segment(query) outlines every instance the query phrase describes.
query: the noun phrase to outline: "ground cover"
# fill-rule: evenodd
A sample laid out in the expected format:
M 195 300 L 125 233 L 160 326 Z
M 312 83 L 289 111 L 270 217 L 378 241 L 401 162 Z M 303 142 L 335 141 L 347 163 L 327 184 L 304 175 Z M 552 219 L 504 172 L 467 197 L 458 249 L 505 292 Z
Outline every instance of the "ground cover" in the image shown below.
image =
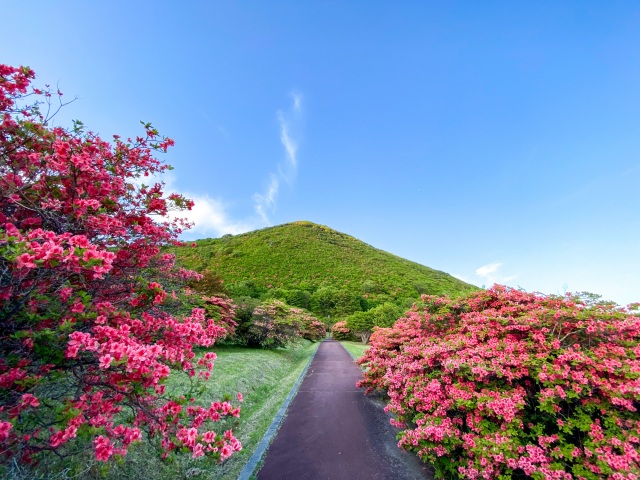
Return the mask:
M 360 342 L 348 341 L 340 341 L 343 347 L 356 359 L 362 357 L 369 348 L 369 344 L 364 344 Z
M 212 376 L 214 380 L 202 394 L 201 402 L 213 401 L 227 394 L 235 396 L 237 392 L 243 393 L 241 416 L 233 426 L 234 432 L 243 445 L 243 449 L 220 466 L 205 458 L 193 459 L 189 454 L 162 460 L 151 452 L 152 446 L 146 442 L 135 445 L 126 457 L 101 473 L 108 479 L 143 479 L 148 480 L 173 478 L 216 479 L 236 478 L 249 459 L 293 385 L 301 373 L 318 344 L 303 340 L 285 349 L 265 350 L 228 346 L 215 346 L 217 357 Z M 184 388 L 188 380 L 179 377 L 169 388 Z

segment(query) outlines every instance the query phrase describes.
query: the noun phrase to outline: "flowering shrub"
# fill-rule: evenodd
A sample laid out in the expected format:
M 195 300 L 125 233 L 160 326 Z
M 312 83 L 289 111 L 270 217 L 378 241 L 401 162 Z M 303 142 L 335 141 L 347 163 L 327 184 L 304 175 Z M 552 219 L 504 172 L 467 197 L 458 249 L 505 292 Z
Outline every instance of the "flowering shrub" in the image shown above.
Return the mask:
M 307 339 L 313 342 L 323 340 L 326 336 L 326 325 L 322 322 L 316 319 L 315 319 L 308 323 L 304 325 L 302 334 L 303 338 Z
M 334 324 L 331 328 L 331 333 L 333 338 L 337 340 L 353 340 L 354 336 L 353 335 L 347 326 L 346 321 L 341 321 Z
M 288 316 L 300 325 L 300 334 L 302 338 L 315 342 L 324 339 L 326 335 L 326 326 L 308 311 L 304 309 L 295 307 L 289 307 Z
M 33 70 L 0 65 L 0 302 L 0 466 L 14 460 L 25 463 L 40 460 L 49 450 L 64 456 L 80 445 L 93 445 L 96 459 L 105 461 L 114 455 L 126 455 L 128 447 L 148 434 L 158 437 L 166 454 L 174 449 L 190 451 L 194 457 L 208 455 L 223 460 L 242 447 L 230 430 L 221 436 L 211 426 L 224 417 L 238 417 L 239 409 L 227 401 L 201 406 L 179 395 L 169 395 L 164 384 L 172 368 L 207 379 L 216 355 L 210 351 L 196 361 L 192 346 L 210 346 L 233 326 L 233 311 L 226 300 L 205 298 L 203 308 L 194 308 L 185 315 L 173 315 L 168 307 L 177 297 L 175 289 L 198 274 L 174 267 L 174 257 L 161 252 L 161 247 L 174 241 L 186 222 L 164 220 L 169 210 L 191 208 L 192 202 L 176 194 L 165 196 L 159 183 L 149 186 L 140 183 L 142 178 L 163 172 L 167 167 L 152 156 L 174 144 L 147 123 L 144 137 L 106 142 L 76 122 L 72 130 L 50 127 L 45 109 L 50 109 L 55 95 L 48 90 L 30 89 Z M 218 322 L 206 317 L 204 307 L 217 311 Z M 36 100 L 30 105 L 21 105 L 29 95 Z
M 272 299 L 266 301 L 254 308 L 249 325 L 243 337 L 249 346 L 271 349 L 285 347 L 301 338 L 307 339 L 311 341 L 319 341 L 326 336 L 326 326 L 307 311 L 301 308 L 292 307 L 277 299 Z
M 440 478 L 470 478 L 631 479 L 640 476 L 640 319 L 633 310 L 585 301 L 570 295 L 565 298 L 547 297 L 495 286 L 460 299 L 424 297 L 425 311 L 411 310 L 392 327 L 379 329 L 372 334 L 370 348 L 359 362 L 367 366 L 361 386 L 387 391 L 390 401 L 387 409 L 395 414 L 394 423 L 401 429 L 399 445 L 418 454 L 423 460 L 433 463 Z
M 291 313 L 291 310 L 301 310 L 299 309 L 293 309 L 282 302 L 278 300 L 270 300 L 255 308 L 252 318 L 252 323 L 246 335 L 246 339 L 249 346 L 270 349 L 285 347 L 299 339 L 302 335 L 303 324 L 299 315 Z

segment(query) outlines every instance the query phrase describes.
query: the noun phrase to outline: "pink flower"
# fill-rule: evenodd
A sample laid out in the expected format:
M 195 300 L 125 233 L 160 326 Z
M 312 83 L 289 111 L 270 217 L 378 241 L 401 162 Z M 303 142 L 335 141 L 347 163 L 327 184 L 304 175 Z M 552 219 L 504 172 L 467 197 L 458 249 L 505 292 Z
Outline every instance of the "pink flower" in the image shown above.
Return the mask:
M 94 440 L 94 444 L 96 459 L 100 461 L 107 461 L 111 456 L 114 452 L 113 446 L 109 440 L 109 439 L 101 435 Z
M 34 395 L 30 394 L 23 394 L 21 398 L 21 404 L 23 407 L 38 407 L 40 404 L 38 400 Z
M 73 304 L 71 308 L 71 312 L 76 313 L 80 313 L 84 311 L 85 307 L 82 303 L 78 301 Z
M 99 358 L 99 367 L 102 369 L 106 369 L 110 366 L 113 359 L 113 357 L 109 354 L 105 354 Z
M 197 443 L 193 449 L 193 458 L 197 458 L 203 456 L 204 454 L 203 444 Z
M 202 439 L 205 443 L 212 443 L 215 441 L 216 433 L 213 431 L 208 431 L 203 434 Z
M 71 295 L 73 291 L 71 288 L 67 287 L 60 289 L 59 294 L 60 298 L 64 301 L 68 300 L 68 299 Z
M 0 408 L 0 439 L 4 457 L 22 460 L 24 452 L 62 448 L 82 431 L 103 433 L 92 440 L 97 460 L 106 461 L 115 455 L 125 455 L 130 444 L 140 440 L 143 428 L 158 437 L 164 453 L 186 446 L 196 458 L 224 444 L 216 445 L 215 432 L 206 433 L 221 414 L 191 402 L 188 408 L 162 399 L 166 379 L 174 368 L 207 378 L 215 357 L 212 353 L 201 363 L 195 360 L 194 348 L 208 347 L 233 329 L 233 308 L 229 300 L 211 297 L 205 301 L 217 310 L 216 322 L 206 317 L 203 309 L 182 316 L 157 307 L 167 300 L 163 285 L 181 285 L 183 280 L 198 280 L 202 275 L 175 265 L 176 255 L 164 252 L 165 245 L 177 245 L 178 234 L 190 224 L 186 221 L 159 218 L 171 207 L 179 210 L 193 207 L 193 202 L 179 195 L 167 195 L 161 182 L 142 187 L 136 178 L 152 177 L 170 168 L 154 156 L 174 143 L 147 124 L 143 129 L 148 135 L 109 142 L 88 131 L 49 125 L 23 95 L 36 96 L 35 103 L 50 100 L 56 89 L 28 89 L 35 74 L 25 66 L 17 68 L 0 64 L 0 139 L 3 169 L 0 173 L 0 207 L 0 243 L 16 250 L 6 258 L 9 275 L 0 288 L 0 303 L 19 306 L 18 316 L 28 321 L 16 323 L 11 339 L 4 337 L 7 362 L 0 362 L 0 389 L 9 402 Z M 73 371 L 57 389 L 41 388 L 43 378 L 71 366 Z M 186 291 L 175 286 L 174 299 L 180 299 Z M 50 353 L 64 350 L 64 359 Z M 225 414 L 234 415 L 237 409 L 227 408 Z M 29 392 L 35 384 L 38 397 Z M 48 428 L 52 418 L 58 421 Z
M 0 421 L 0 442 L 7 440 L 10 431 L 13 427 L 13 425 L 9 422 L 4 421 Z
M 16 264 L 17 268 L 32 268 L 30 269 L 36 268 L 36 265 L 34 261 L 36 256 L 26 253 L 23 254 L 19 255 L 16 260 Z

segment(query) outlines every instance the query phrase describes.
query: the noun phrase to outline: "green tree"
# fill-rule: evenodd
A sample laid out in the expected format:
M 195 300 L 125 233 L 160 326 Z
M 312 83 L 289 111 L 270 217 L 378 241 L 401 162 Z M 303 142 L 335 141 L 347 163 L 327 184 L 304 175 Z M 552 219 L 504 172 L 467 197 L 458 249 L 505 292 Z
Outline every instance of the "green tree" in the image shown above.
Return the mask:
M 301 308 L 308 309 L 310 308 L 310 300 L 311 296 L 310 292 L 304 290 L 298 289 L 289 290 L 285 296 L 286 301 L 289 305 Z
M 238 324 L 235 329 L 235 335 L 231 341 L 238 341 L 243 342 L 252 323 L 253 311 L 262 303 L 259 299 L 248 296 L 244 296 L 242 297 L 238 297 L 233 299 L 235 310 L 235 319 Z
M 356 312 L 361 311 L 360 297 L 349 290 L 340 289 L 330 286 L 320 287 L 311 297 L 310 302 L 311 310 L 320 316 L 338 318 L 347 316 Z
M 336 291 L 335 300 L 335 317 L 343 317 L 362 310 L 359 302 L 360 296 L 348 290 L 341 289 Z
M 227 288 L 231 297 L 241 297 L 246 296 L 255 298 L 259 298 L 261 294 L 267 290 L 258 285 L 253 281 L 249 280 L 245 280 L 234 284 L 230 284 Z
M 322 316 L 327 317 L 335 313 L 336 302 L 335 298 L 336 294 L 336 289 L 332 287 L 319 287 L 313 294 L 310 299 L 311 308 L 313 312 Z
M 363 344 L 367 344 L 370 336 L 374 327 L 372 310 L 365 312 L 357 312 L 347 317 L 346 322 L 347 328 L 354 334 L 360 337 Z
M 372 334 L 374 327 L 391 327 L 403 311 L 397 306 L 388 302 L 365 312 L 357 312 L 351 315 L 346 318 L 346 326 L 351 332 L 361 338 L 362 343 L 367 344 L 370 336 Z

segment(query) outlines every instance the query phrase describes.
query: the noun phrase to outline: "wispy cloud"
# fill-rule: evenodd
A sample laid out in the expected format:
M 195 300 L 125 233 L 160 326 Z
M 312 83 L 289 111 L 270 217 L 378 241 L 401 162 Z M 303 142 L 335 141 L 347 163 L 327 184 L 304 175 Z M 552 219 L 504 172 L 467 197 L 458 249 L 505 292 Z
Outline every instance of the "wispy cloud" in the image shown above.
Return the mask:
M 276 113 L 280 130 L 280 139 L 285 151 L 286 157 L 285 162 L 278 162 L 276 173 L 271 173 L 269 183 L 265 191 L 261 193 L 256 193 L 252 196 L 255 203 L 255 211 L 266 224 L 270 224 L 269 215 L 275 211 L 277 204 L 277 197 L 282 180 L 291 185 L 297 173 L 298 161 L 297 157 L 298 145 L 299 140 L 294 133 L 294 129 L 299 125 L 300 119 L 302 112 L 302 94 L 293 91 L 290 95 L 292 102 L 291 107 L 286 111 L 279 110 Z
M 194 207 L 190 210 L 170 211 L 168 215 L 169 219 L 183 218 L 194 226 L 181 235 L 183 237 L 194 238 L 206 236 L 220 236 L 226 234 L 240 234 L 258 228 L 259 224 L 255 221 L 240 222 L 231 219 L 226 205 L 222 200 L 213 198 L 208 195 L 194 195 L 176 188 L 176 179 L 173 173 L 166 172 L 161 176 L 152 176 L 139 179 L 133 183 L 151 185 L 157 182 L 164 182 L 164 193 L 177 193 L 194 201 Z
M 297 145 L 291 137 L 289 131 L 289 124 L 285 119 L 284 115 L 281 110 L 277 113 L 281 131 L 280 138 L 283 145 L 286 151 L 288 160 L 293 167 L 297 167 L 297 161 L 296 157 L 297 149 Z
M 202 195 L 193 194 L 175 187 L 175 177 L 170 173 L 165 173 L 160 178 L 147 177 L 136 182 L 150 184 L 161 181 L 165 184 L 164 191 L 179 193 L 194 201 L 195 205 L 190 211 L 169 212 L 169 218 L 185 218 L 193 227 L 181 236 L 191 238 L 212 235 L 237 234 L 242 233 L 271 224 L 269 216 L 276 210 L 278 195 L 282 182 L 292 185 L 297 173 L 298 160 L 297 156 L 299 141 L 299 137 L 296 133 L 300 123 L 302 112 L 302 94 L 293 91 L 290 95 L 291 104 L 288 110 L 277 110 L 276 115 L 280 132 L 280 140 L 284 149 L 285 158 L 275 165 L 275 172 L 269 173 L 268 182 L 264 191 L 255 193 L 252 197 L 254 203 L 257 216 L 245 221 L 233 220 L 229 212 L 229 205 L 220 199 L 213 198 L 206 194 Z M 216 124 L 219 131 L 226 136 L 230 135 L 224 128 Z M 205 113 L 201 112 L 204 117 L 211 121 Z
M 276 203 L 276 198 L 279 188 L 279 179 L 277 175 L 271 173 L 271 181 L 266 191 L 262 194 L 256 193 L 253 197 L 256 204 L 255 210 L 265 223 L 270 223 L 267 212 L 274 210 Z
M 207 195 L 201 196 L 197 196 L 186 194 L 185 196 L 193 200 L 195 204 L 192 210 L 172 213 L 172 216 L 185 218 L 195 226 L 189 232 L 193 235 L 198 236 L 209 235 L 213 234 L 217 236 L 228 234 L 240 234 L 251 230 L 258 227 L 250 222 L 240 222 L 232 220 L 229 215 L 225 204 L 220 200 L 211 198 Z
M 494 262 L 477 268 L 475 272 L 478 277 L 480 277 L 483 283 L 490 285 L 497 283 L 500 284 L 506 284 L 511 281 L 516 279 L 518 275 L 503 276 L 498 273 L 498 271 L 502 266 L 503 264 L 499 262 Z
M 476 271 L 476 275 L 483 277 L 486 277 L 493 273 L 497 271 L 498 269 L 502 264 L 500 263 L 492 263 L 478 268 Z

